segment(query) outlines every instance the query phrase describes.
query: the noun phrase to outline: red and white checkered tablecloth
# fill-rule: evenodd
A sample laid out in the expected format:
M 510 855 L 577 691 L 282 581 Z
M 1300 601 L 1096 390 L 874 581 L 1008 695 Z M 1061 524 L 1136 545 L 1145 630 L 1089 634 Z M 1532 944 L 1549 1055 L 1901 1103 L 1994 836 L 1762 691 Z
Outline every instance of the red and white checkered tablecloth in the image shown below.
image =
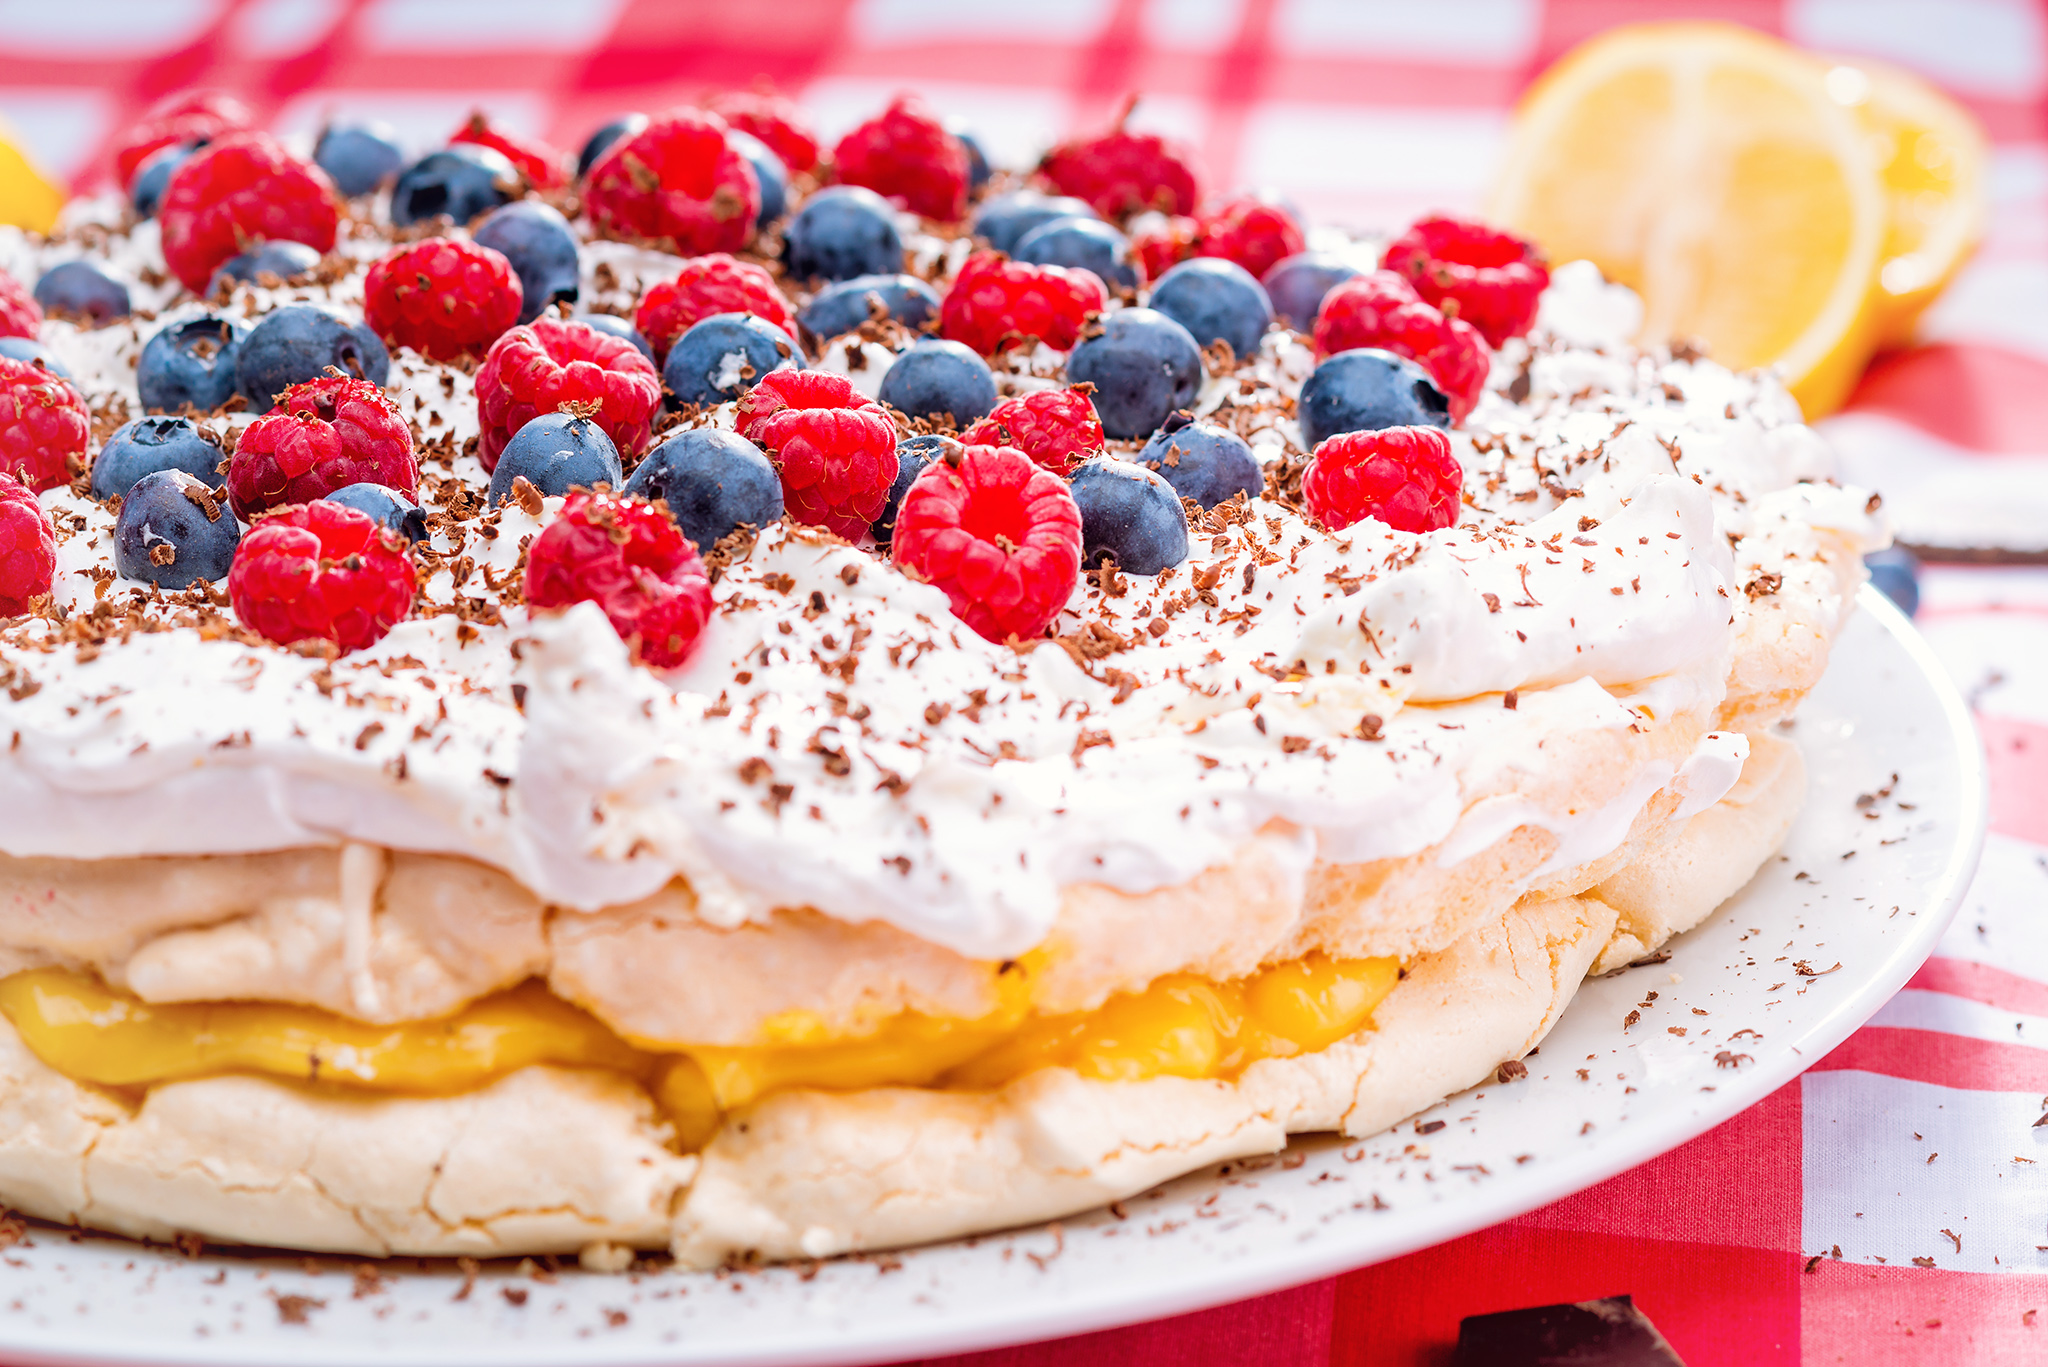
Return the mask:
M 1884 488 L 1914 543 L 2048 559 L 2048 12 L 2032 0 L 1430 0 L 1043 0 L 992 6 L 949 0 L 582 0 L 0 0 L 0 113 L 46 169 L 84 189 L 104 181 L 107 142 L 148 102 L 195 83 L 236 89 L 279 132 L 308 131 L 332 113 L 382 117 L 423 148 L 438 144 L 474 106 L 567 147 L 616 111 L 655 107 L 765 76 L 804 101 L 832 137 L 908 86 L 982 134 L 998 161 L 1021 166 L 1056 136 L 1103 123 L 1126 90 L 1147 92 L 1136 122 L 1189 137 L 1204 151 L 1214 186 L 1276 186 L 1318 221 L 1393 227 L 1423 208 L 1476 208 L 1516 94 L 1543 65 L 1587 34 L 1628 19 L 1687 16 L 1733 19 L 1824 50 L 1875 55 L 1921 71 L 1969 104 L 1994 138 L 1994 222 L 1983 250 L 1925 322 L 1921 346 L 1877 361 L 1846 412 L 1825 424 L 1856 478 Z M 1771 1100 L 1664 1158 L 1534 1214 L 1416 1255 L 1291 1291 L 1175 1320 L 952 1361 L 990 1367 L 1267 1362 L 1315 1366 L 1444 1361 L 1462 1315 L 1629 1291 L 1692 1366 L 1849 1361 L 1863 1366 L 2048 1361 L 2048 1243 L 2048 1053 L 2048 569 L 2009 563 L 1930 567 L 1920 625 L 1974 705 L 1991 762 L 1992 836 L 1966 908 L 1936 956 L 1866 1029 Z

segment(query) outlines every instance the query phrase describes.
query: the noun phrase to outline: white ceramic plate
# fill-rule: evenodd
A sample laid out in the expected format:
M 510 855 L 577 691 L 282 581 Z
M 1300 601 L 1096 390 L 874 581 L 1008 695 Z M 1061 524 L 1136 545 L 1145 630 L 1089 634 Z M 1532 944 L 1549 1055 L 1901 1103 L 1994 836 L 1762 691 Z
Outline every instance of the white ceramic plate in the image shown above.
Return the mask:
M 0 1357 L 11 1363 L 346 1364 L 610 1367 L 648 1363 L 845 1364 L 883 1362 L 1059 1336 L 1207 1307 L 1317 1278 L 1431 1245 L 1551 1202 L 1667 1151 L 1762 1099 L 1843 1040 L 1911 977 L 1959 905 L 1983 839 L 1986 788 L 1978 741 L 1963 703 L 1918 635 L 1868 588 L 1826 675 L 1795 724 L 1811 772 L 1808 805 L 1780 857 L 1660 963 L 1587 984 L 1518 1083 L 1480 1087 L 1367 1142 L 1299 1141 L 1283 1156 L 1196 1173 L 1124 1206 L 1047 1227 L 876 1258 L 714 1277 L 665 1271 L 627 1277 L 566 1273 L 544 1282 L 506 1267 L 487 1268 L 465 1296 L 463 1276 L 448 1267 L 386 1271 L 382 1284 L 353 1278 L 346 1261 L 221 1255 L 190 1259 L 124 1242 L 36 1229 L 0 1261 Z

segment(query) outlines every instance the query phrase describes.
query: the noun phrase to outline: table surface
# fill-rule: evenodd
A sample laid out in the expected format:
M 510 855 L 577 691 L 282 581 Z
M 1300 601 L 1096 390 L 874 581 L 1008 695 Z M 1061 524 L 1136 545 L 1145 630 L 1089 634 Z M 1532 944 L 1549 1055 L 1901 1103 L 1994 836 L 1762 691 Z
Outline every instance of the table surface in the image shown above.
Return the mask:
M 1863 1031 L 1765 1103 L 1664 1158 L 1534 1214 L 1407 1258 L 1202 1314 L 1070 1340 L 947 1360 L 956 1367 L 1445 1362 L 1462 1315 L 1630 1292 L 1692 1367 L 1801 1361 L 1936 1364 L 2048 1359 L 2048 1125 L 2048 905 L 2048 275 L 2048 16 L 2039 0 L 1730 0 L 1691 4 L 1569 0 L 1378 0 L 1045 0 L 1000 8 L 937 0 L 787 0 L 770 9 L 716 0 L 95 0 L 69 5 L 0 0 L 0 113 L 48 171 L 84 189 L 103 182 L 108 140 L 161 93 L 197 83 L 235 88 L 279 132 L 309 130 L 336 113 L 382 117 L 422 149 L 443 139 L 474 106 L 566 146 L 621 109 L 652 108 L 765 75 L 806 103 L 829 138 L 911 87 L 980 133 L 999 163 L 1027 164 L 1052 137 L 1102 124 L 1127 90 L 1147 92 L 1134 123 L 1193 140 L 1218 186 L 1275 186 L 1316 221 L 1387 229 L 1428 208 L 1476 208 L 1514 98 L 1538 69 L 1578 39 L 1619 20 L 1683 16 L 1734 19 L 1824 50 L 1872 55 L 1921 71 L 1970 105 L 1993 137 L 1993 224 L 1981 252 L 1924 322 L 1919 346 L 1878 360 L 1845 413 L 1824 423 L 1850 475 L 1887 490 L 1906 540 L 1996 562 L 1929 567 L 1919 625 L 1973 704 L 1991 765 L 1991 835 L 1971 897 L 1936 957 Z

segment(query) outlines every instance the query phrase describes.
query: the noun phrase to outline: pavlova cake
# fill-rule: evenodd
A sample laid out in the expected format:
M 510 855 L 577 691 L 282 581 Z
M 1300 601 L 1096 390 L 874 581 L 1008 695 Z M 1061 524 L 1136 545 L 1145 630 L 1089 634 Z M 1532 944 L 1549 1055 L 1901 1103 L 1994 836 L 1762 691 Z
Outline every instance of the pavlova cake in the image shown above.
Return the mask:
M 664 1248 L 690 1266 L 887 1248 L 1060 1216 L 1316 1130 L 1367 1135 L 1485 1078 L 1514 1076 L 1586 977 L 1640 959 L 1737 890 L 1783 838 L 1803 796 L 1800 753 L 1776 728 L 1819 677 L 1880 530 L 1875 499 L 1831 483 L 1827 453 L 1772 376 L 1731 373 L 1685 348 L 1638 350 L 1638 302 L 1583 263 L 1547 270 L 1533 246 L 1467 221 L 1431 218 L 1381 246 L 1305 235 L 1287 206 L 1249 195 L 1206 202 L 1180 148 L 1120 129 L 1054 149 L 1027 184 L 904 99 L 821 155 L 795 109 L 758 93 L 607 126 L 577 167 L 479 119 L 412 163 L 375 127 L 329 128 L 307 160 L 215 96 L 173 102 L 130 139 L 131 199 L 79 207 L 55 237 L 0 236 L 0 734 L 0 1201 L 32 1216 L 120 1233 L 374 1255 L 583 1252 L 594 1267 Z

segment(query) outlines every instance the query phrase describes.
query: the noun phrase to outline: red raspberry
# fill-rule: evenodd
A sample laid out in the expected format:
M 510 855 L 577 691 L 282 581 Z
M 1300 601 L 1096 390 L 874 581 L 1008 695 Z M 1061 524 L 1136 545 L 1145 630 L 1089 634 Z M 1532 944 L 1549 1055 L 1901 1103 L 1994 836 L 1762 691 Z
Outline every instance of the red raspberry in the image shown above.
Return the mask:
M 699 320 L 719 313 L 741 312 L 760 317 L 795 336 L 795 329 L 787 303 L 764 268 L 720 252 L 686 260 L 676 281 L 657 283 L 646 291 L 635 315 L 635 325 L 654 349 L 657 363 L 665 362 L 668 350 L 682 333 Z
M 1319 356 L 1362 347 L 1376 347 L 1412 359 L 1424 368 L 1447 397 L 1453 423 L 1462 423 L 1479 401 L 1489 374 L 1489 355 L 1480 334 L 1460 318 L 1448 317 L 1420 299 L 1405 278 L 1382 269 L 1341 283 L 1326 295 L 1317 315 L 1313 340 Z
M 1078 581 L 1081 546 L 1081 515 L 1065 481 L 1013 447 L 969 446 L 927 466 L 905 493 L 894 530 L 893 559 L 946 591 L 955 615 L 984 638 L 996 641 L 1037 639 L 1062 610 Z
M 406 542 L 365 513 L 338 503 L 321 500 L 295 505 L 262 518 L 240 542 L 228 575 L 228 591 L 235 611 L 244 624 L 276 644 L 289 645 L 308 640 L 328 640 L 345 653 L 372 645 L 412 612 L 415 584 L 414 565 Z
M 525 602 L 538 608 L 565 608 L 584 601 L 597 603 L 638 661 L 660 669 L 677 667 L 689 657 L 710 614 L 713 605 L 709 577 L 695 547 L 668 516 L 642 499 L 576 490 L 568 495 L 557 518 L 537 536 L 529 550 L 524 582 Z
M 159 213 L 165 262 L 194 294 L 203 292 L 214 269 L 252 243 L 263 239 L 299 241 L 324 253 L 334 246 L 339 209 L 335 188 L 323 170 L 293 157 L 265 133 L 251 132 L 229 135 L 200 150 L 178 168 L 165 189 Z
M 1101 280 L 1088 270 L 1021 263 L 1008 260 L 1001 253 L 984 251 L 968 257 L 942 304 L 942 335 L 988 355 L 1033 337 L 1060 351 L 1071 350 L 1087 317 L 1105 308 L 1106 296 Z
M 783 488 L 786 513 L 802 523 L 822 527 L 853 542 L 864 536 L 883 508 L 898 469 L 895 425 L 881 406 L 857 392 L 847 378 L 827 371 L 771 371 L 742 397 L 736 414 L 738 431 L 775 457 Z
M 33 339 L 37 337 L 43 316 L 42 310 L 29 291 L 4 269 L 0 269 L 0 336 L 15 336 Z
M 227 481 L 231 507 L 244 522 L 269 508 L 310 502 L 347 485 L 362 482 L 380 484 L 417 498 L 418 466 L 411 433 L 394 402 L 373 382 L 332 374 L 287 388 L 274 410 L 244 429 L 230 458 Z
M 722 116 L 731 127 L 751 134 L 775 152 L 791 174 L 807 172 L 816 167 L 819 155 L 819 143 L 805 116 L 796 104 L 783 96 L 766 91 L 724 91 L 705 101 L 705 107 Z
M 1155 281 L 1174 265 L 1194 255 L 1200 239 L 1200 224 L 1195 218 L 1183 215 L 1170 217 L 1164 229 L 1135 236 L 1131 241 L 1131 251 L 1146 281 Z
M 494 470 L 499 455 L 514 434 L 537 415 L 559 411 L 564 403 L 596 403 L 599 409 L 591 416 L 625 457 L 641 454 L 649 444 L 652 420 L 661 402 L 661 383 L 656 369 L 629 340 L 605 333 L 581 321 L 545 316 L 504 333 L 486 355 L 474 379 L 481 425 L 479 455 L 487 471 Z
M 545 191 L 562 187 L 568 181 L 563 153 L 537 138 L 525 138 L 491 123 L 483 111 L 473 111 L 463 126 L 449 140 L 450 144 L 476 144 L 496 150 L 508 158 L 534 189 Z
M 1511 337 L 1523 335 L 1534 322 L 1540 297 L 1550 278 L 1541 252 L 1529 241 L 1474 221 L 1440 216 L 1419 220 L 1389 246 L 1383 259 L 1385 267 L 1410 279 L 1422 299 L 1450 313 L 1446 301 L 1454 301 L 1456 315 L 1477 329 L 1491 347 L 1499 348 Z
M 1244 268 L 1259 280 L 1279 260 L 1305 250 L 1305 238 L 1301 227 L 1287 208 L 1253 194 L 1239 194 L 1212 206 L 1200 214 L 1198 255 L 1227 258 Z
M 0 473 L 0 618 L 26 613 L 30 600 L 52 592 L 56 566 L 56 550 L 53 524 L 32 490 L 9 474 Z
M 637 134 L 616 141 L 590 170 L 585 193 L 585 206 L 595 226 L 612 237 L 658 245 L 681 256 L 740 249 L 749 240 L 760 205 L 760 186 L 750 163 L 727 142 L 724 120 L 708 112 L 682 109 L 656 119 Z
M 1094 138 L 1072 141 L 1055 147 L 1045 156 L 1037 170 L 1062 193 L 1088 200 L 1105 218 L 1119 218 L 1153 208 L 1170 215 L 1193 214 L 1200 198 L 1194 153 L 1184 145 L 1157 135 L 1129 133 L 1124 127 L 1137 102 L 1134 96 L 1125 105 L 1112 131 Z
M 1303 476 L 1302 489 L 1309 510 L 1325 528 L 1334 531 L 1371 517 L 1396 530 L 1420 533 L 1454 525 L 1460 508 L 1463 473 L 1442 430 L 1422 425 L 1342 433 L 1319 443 Z
M 447 362 L 482 353 L 517 320 L 523 300 L 522 284 L 501 252 L 464 240 L 437 237 L 398 247 L 370 267 L 365 282 L 365 320 L 391 347 L 409 346 L 433 361 Z
M 118 142 L 115 157 L 117 178 L 124 190 L 130 186 L 139 167 L 155 152 L 173 144 L 217 139 L 228 133 L 250 129 L 254 122 L 251 112 L 241 101 L 221 91 L 186 91 L 168 97 L 151 108 Z
M 1063 473 L 1079 462 L 1104 451 L 1105 434 L 1089 397 L 1092 385 L 1039 391 L 1000 401 L 990 413 L 970 426 L 959 439 L 967 445 L 1005 446 L 1020 449 L 1044 468 Z
M 90 435 L 90 412 L 78 391 L 36 363 L 0 356 L 0 473 L 10 474 L 37 492 L 68 482 L 70 459 L 84 463 Z
M 834 152 L 839 179 L 902 202 L 908 209 L 927 218 L 949 222 L 960 220 L 965 212 L 970 162 L 963 146 L 915 96 L 898 95 L 884 113 L 856 127 L 839 142 Z

